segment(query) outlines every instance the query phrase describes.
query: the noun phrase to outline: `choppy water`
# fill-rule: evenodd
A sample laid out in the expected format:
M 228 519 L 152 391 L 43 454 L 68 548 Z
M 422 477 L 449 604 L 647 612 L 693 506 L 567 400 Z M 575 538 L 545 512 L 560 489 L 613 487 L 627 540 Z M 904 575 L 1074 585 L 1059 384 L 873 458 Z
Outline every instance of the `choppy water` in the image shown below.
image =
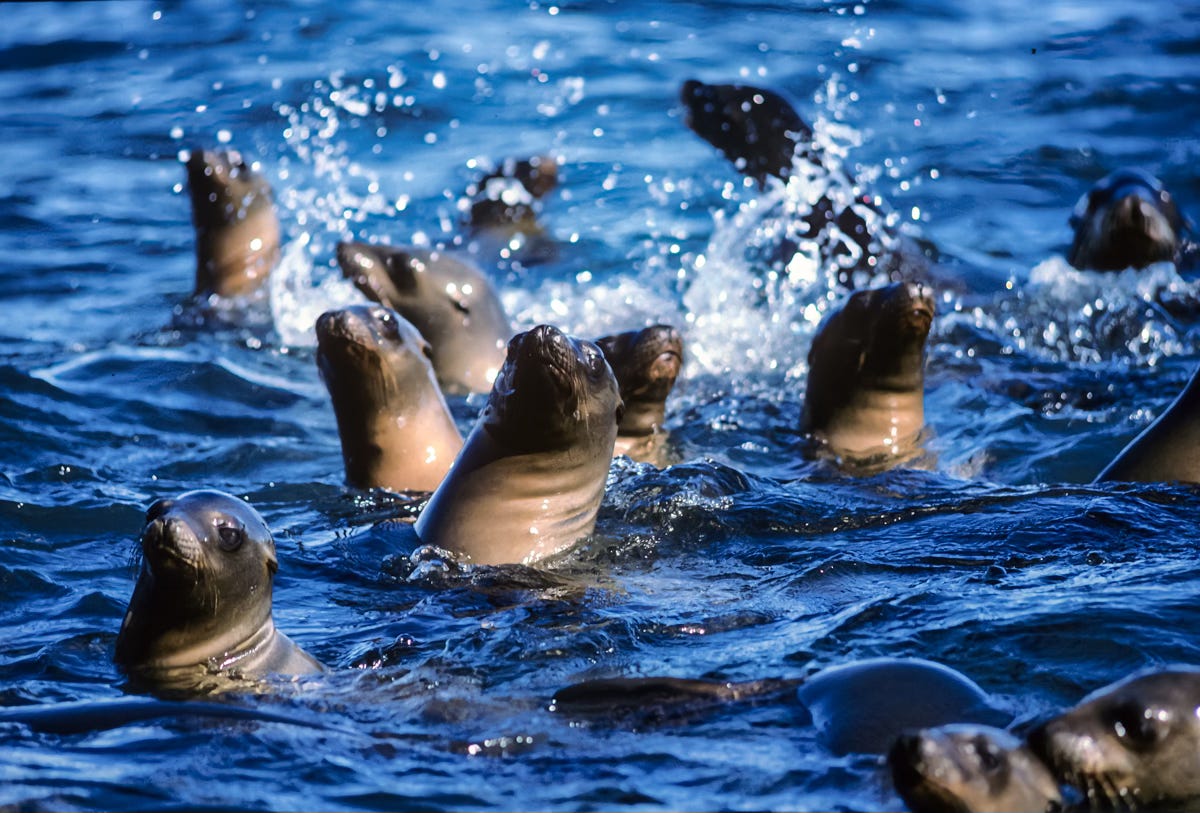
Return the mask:
M 1056 708 L 1142 665 L 1199 660 L 1200 578 L 1194 542 L 1200 507 L 1194 487 L 1086 483 L 1177 393 L 1197 362 L 1197 284 L 1166 268 L 1106 277 L 1070 271 L 1062 260 L 1070 208 L 1089 183 L 1119 165 L 1140 165 L 1161 176 L 1193 216 L 1199 210 L 1200 14 L 1188 5 L 1117 2 L 867 3 L 345 3 L 0 5 L 0 540 L 0 699 L 5 705 L 119 697 L 122 684 L 110 654 L 134 577 L 133 544 L 149 501 L 200 486 L 226 489 L 253 501 L 275 530 L 282 563 L 274 600 L 277 624 L 335 671 L 249 703 L 329 724 L 330 730 L 204 720 L 133 724 L 95 734 L 37 734 L 10 724 L 0 734 L 0 804 L 31 808 L 895 809 L 900 805 L 874 758 L 830 756 L 790 708 L 743 709 L 645 733 L 569 726 L 544 710 L 555 689 L 587 677 L 663 674 L 741 679 L 793 675 L 872 655 L 925 656 L 964 671 L 1022 719 Z M 457 233 L 456 201 L 480 162 L 549 151 L 562 157 L 563 184 L 543 214 L 561 249 L 555 263 L 496 272 L 520 327 L 546 320 L 586 336 L 668 320 L 683 329 L 691 357 L 669 413 L 682 464 L 663 471 L 618 461 L 594 539 L 544 569 L 463 569 L 408 559 L 416 543 L 393 500 L 346 491 L 334 420 L 312 358 L 311 320 L 325 307 L 354 299 L 332 267 L 332 244 L 347 236 L 436 243 Z M 926 390 L 934 468 L 853 479 L 800 459 L 797 427 L 809 337 L 833 297 L 826 288 L 756 287 L 743 251 L 779 210 L 682 124 L 676 89 L 687 78 L 760 83 L 790 96 L 826 145 L 888 200 L 909 229 L 937 246 L 949 274 L 932 338 Z M 275 187 L 289 247 L 273 286 L 271 310 L 200 326 L 188 301 L 194 258 L 180 151 L 227 142 L 258 158 Z M 465 428 L 481 403 L 453 403 Z

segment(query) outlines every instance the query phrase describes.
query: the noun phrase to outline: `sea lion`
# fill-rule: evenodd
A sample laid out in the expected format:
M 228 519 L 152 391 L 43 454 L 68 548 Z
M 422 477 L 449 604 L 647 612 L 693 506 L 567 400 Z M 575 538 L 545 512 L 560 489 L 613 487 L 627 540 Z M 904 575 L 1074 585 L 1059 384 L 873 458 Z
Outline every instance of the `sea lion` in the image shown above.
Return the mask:
M 295 675 L 323 672 L 323 666 L 276 629 L 272 617 L 272 580 L 278 566 L 273 538 L 262 517 L 245 502 L 220 491 L 191 491 L 175 499 L 160 499 L 149 507 L 141 540 L 143 558 L 141 570 L 116 642 L 114 661 L 126 672 L 133 684 L 157 691 L 197 693 L 237 687 L 272 674 Z
M 125 697 L 0 707 L 0 724 L 20 724 L 36 732 L 63 735 L 74 735 L 112 729 L 149 720 L 194 720 L 200 718 L 264 722 L 322 729 L 322 724 L 259 708 L 240 707 L 225 702 L 215 703 L 196 700 L 176 701 L 150 697 Z
M 334 407 L 342 447 L 347 483 L 356 489 L 383 488 L 395 491 L 431 491 L 438 486 L 463 443 L 434 375 L 430 345 L 408 321 L 383 305 L 360 305 L 323 313 L 316 322 L 317 347 L 316 360 Z
M 1032 750 L 1044 761 L 1059 780 L 1079 790 L 1091 806 L 1130 809 L 1153 805 L 1193 803 L 1200 797 L 1200 668 L 1187 665 L 1139 672 L 1086 696 L 1079 704 L 1036 727 L 1026 738 Z
M 1196 247 L 1185 239 L 1192 226 L 1181 214 L 1173 198 L 1159 179 L 1140 169 L 1122 168 L 1102 178 L 1078 201 L 1069 221 L 1075 236 L 1067 255 L 1068 262 L 1078 270 L 1117 271 L 1129 268 L 1141 269 L 1158 262 L 1179 262 L 1183 255 L 1193 256 Z
M 467 188 L 467 227 L 472 230 L 499 230 L 511 233 L 541 234 L 543 230 L 537 221 L 537 203 L 556 187 L 558 182 L 558 163 L 552 156 L 535 156 L 525 160 L 507 159 L 497 168 Z
M 1057 782 L 1049 770 L 1021 740 L 1001 728 L 969 724 L 952 724 L 901 734 L 887 755 L 896 790 L 913 813 L 1046 813 L 1063 809 L 1063 799 Z
M 816 444 L 812 451 L 819 456 L 831 456 L 852 468 L 875 469 L 899 465 L 917 456 L 924 422 L 924 379 L 925 345 L 934 314 L 933 293 L 921 283 L 899 282 L 884 287 L 853 292 L 841 308 L 827 315 L 813 338 L 808 357 L 809 370 L 800 427 Z
M 803 180 L 805 193 L 787 198 L 796 207 L 779 227 L 770 229 L 770 240 L 763 246 L 749 246 L 752 262 L 763 260 L 770 266 L 785 270 L 799 252 L 811 257 L 823 268 L 834 268 L 839 285 L 855 288 L 857 278 L 886 274 L 890 280 L 925 278 L 931 266 L 923 248 L 892 229 L 894 219 L 879 196 L 866 192 L 834 161 L 828 161 L 814 141 L 812 130 L 782 96 L 764 88 L 735 84 L 712 85 L 689 79 L 680 89 L 687 126 L 719 150 L 743 173 L 765 188 L 770 177 L 786 181 L 795 176 Z
M 965 675 L 944 665 L 918 658 L 881 658 L 863 660 L 826 668 L 807 679 L 797 690 L 798 699 L 808 708 L 820 740 L 829 750 L 838 755 L 854 753 L 885 754 L 900 734 L 906 730 L 935 727 L 952 723 L 975 723 L 987 725 L 1006 725 L 1011 716 L 994 706 L 988 695 Z
M 415 248 L 343 242 L 337 246 L 337 258 L 343 274 L 367 297 L 396 311 L 415 326 L 432 347 L 434 368 L 444 392 L 454 394 L 488 391 L 504 360 L 505 344 L 512 334 L 508 319 L 490 281 L 476 265 L 440 251 Z
M 1198 369 L 1167 410 L 1130 442 L 1097 476 L 1096 481 L 1177 482 L 1200 483 L 1200 369 Z
M 456 461 L 418 518 L 415 531 L 423 543 L 435 545 L 484 564 L 530 563 L 564 549 L 591 532 L 605 487 L 622 408 L 617 382 L 601 351 L 593 343 L 569 337 L 553 327 L 544 324 L 514 337 L 509 343 L 506 358 L 487 403 Z
M 656 463 L 662 459 L 666 432 L 664 428 L 666 400 L 673 388 L 683 364 L 683 344 L 681 336 L 672 326 L 662 324 L 602 337 L 595 342 L 604 354 L 617 379 L 625 409 L 619 426 L 614 455 L 625 454 L 636 460 Z
M 1001 725 L 1009 722 L 1009 715 L 994 706 L 986 693 L 962 674 L 946 666 L 920 659 L 875 658 L 829 667 L 806 678 L 777 678 L 738 682 L 662 677 L 619 678 L 587 681 L 567 687 L 555 694 L 552 709 L 573 717 L 627 721 L 640 725 L 666 721 L 673 722 L 737 702 L 798 702 L 808 711 L 820 741 L 836 754 L 863 753 L 883 755 L 901 733 L 909 729 L 943 725 L 956 722 Z
M 194 294 L 205 297 L 214 294 L 224 297 L 242 296 L 259 290 L 279 258 L 281 234 L 270 186 L 266 179 L 235 150 L 193 150 L 186 162 L 186 168 L 196 242 L 197 267 Z
M 763 88 L 736 84 L 710 85 L 690 78 L 683 83 L 680 96 L 685 108 L 685 124 L 699 136 L 717 148 L 744 174 L 758 181 L 761 189 L 770 176 L 785 179 L 791 175 L 798 150 L 800 159 L 820 165 L 819 157 L 812 144 L 813 132 L 789 103 L 777 93 Z

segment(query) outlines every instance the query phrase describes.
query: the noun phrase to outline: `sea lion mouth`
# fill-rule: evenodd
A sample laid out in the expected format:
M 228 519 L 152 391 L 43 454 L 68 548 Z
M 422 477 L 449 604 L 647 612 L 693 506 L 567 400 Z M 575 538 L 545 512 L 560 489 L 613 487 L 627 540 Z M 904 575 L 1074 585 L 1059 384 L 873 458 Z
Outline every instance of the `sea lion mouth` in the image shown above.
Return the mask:
M 153 519 L 144 528 L 141 539 L 143 555 L 152 572 L 159 577 L 175 574 L 195 575 L 202 571 L 205 560 L 202 542 L 186 522 L 175 517 L 167 516 Z

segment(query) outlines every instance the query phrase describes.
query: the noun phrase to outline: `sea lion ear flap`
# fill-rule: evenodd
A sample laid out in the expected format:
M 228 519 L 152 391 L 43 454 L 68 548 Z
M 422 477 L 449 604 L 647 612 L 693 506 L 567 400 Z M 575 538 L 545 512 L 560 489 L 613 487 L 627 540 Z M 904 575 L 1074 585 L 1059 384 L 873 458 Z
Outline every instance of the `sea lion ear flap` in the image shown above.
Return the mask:
M 268 532 L 266 539 L 266 565 L 270 575 L 274 577 L 278 570 L 278 561 L 275 543 L 272 535 Z

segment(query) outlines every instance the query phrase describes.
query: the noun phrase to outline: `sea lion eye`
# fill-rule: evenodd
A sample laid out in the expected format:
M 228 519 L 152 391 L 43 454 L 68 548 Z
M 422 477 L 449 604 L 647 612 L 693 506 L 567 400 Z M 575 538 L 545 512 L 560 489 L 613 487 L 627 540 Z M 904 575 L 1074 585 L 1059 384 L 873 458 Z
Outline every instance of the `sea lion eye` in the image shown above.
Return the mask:
M 226 524 L 217 526 L 219 547 L 224 551 L 231 552 L 237 549 L 243 544 L 245 536 L 242 528 L 238 526 Z
M 1132 702 L 1119 704 L 1113 711 L 1111 717 L 1112 728 L 1118 739 L 1128 748 L 1138 751 L 1148 750 L 1166 738 L 1170 729 L 1170 715 L 1168 711 Z
M 974 746 L 980 767 L 984 772 L 989 774 L 994 773 L 1002 767 L 1002 762 L 1001 757 L 993 743 L 989 742 L 986 738 L 981 737 L 976 739 Z
M 432 362 L 433 360 L 433 355 L 432 346 L 427 342 L 423 342 L 421 346 L 421 350 L 425 358 Z

